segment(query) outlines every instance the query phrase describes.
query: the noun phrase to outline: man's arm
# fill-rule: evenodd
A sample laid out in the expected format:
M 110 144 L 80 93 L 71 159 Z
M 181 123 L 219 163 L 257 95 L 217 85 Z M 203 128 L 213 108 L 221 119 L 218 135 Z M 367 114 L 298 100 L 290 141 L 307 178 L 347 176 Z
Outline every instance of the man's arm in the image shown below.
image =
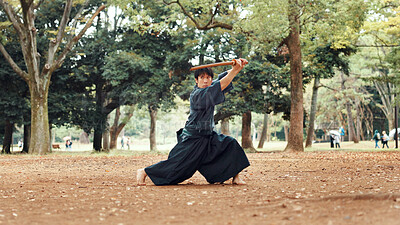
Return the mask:
M 228 74 L 220 80 L 221 90 L 222 91 L 229 85 L 237 74 L 243 69 L 245 64 L 247 64 L 247 60 L 241 58 L 238 60 L 236 60 L 236 64 L 234 66 L 233 65 L 231 70 L 228 70 Z

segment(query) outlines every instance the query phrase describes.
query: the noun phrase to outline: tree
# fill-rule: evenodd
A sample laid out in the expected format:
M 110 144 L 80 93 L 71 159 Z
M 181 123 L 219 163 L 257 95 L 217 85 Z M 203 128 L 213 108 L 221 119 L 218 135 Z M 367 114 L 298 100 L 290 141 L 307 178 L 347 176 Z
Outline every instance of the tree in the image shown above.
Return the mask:
M 347 75 L 349 75 L 349 62 L 346 57 L 355 52 L 355 49 L 349 47 L 337 49 L 331 48 L 333 47 L 329 44 L 325 46 L 318 47 L 312 52 L 308 55 L 309 66 L 306 67 L 305 71 L 310 74 L 310 77 L 314 77 L 314 83 L 313 87 L 310 114 L 308 126 L 306 143 L 305 147 L 311 147 L 314 134 L 314 126 L 317 107 L 318 91 L 319 87 L 324 87 L 320 83 L 320 79 L 333 77 L 335 74 L 335 68 L 343 72 Z
M 302 48 L 313 46 L 331 41 L 336 49 L 349 42 L 354 34 L 360 27 L 360 25 L 364 18 L 365 4 L 361 1 L 354 2 L 343 4 L 343 2 L 327 1 L 312 2 L 297 0 L 280 1 L 272 0 L 261 0 L 259 1 L 249 1 L 247 8 L 252 14 L 244 19 L 239 27 L 244 32 L 262 48 L 269 52 L 274 48 L 281 47 L 287 47 L 289 51 L 291 79 L 291 105 L 290 126 L 288 143 L 285 149 L 287 151 L 303 151 L 303 130 L 302 67 Z
M 54 71 L 62 65 L 67 55 L 89 27 L 95 18 L 106 6 L 101 6 L 87 22 L 83 29 L 75 36 L 73 32 L 68 35 L 66 34 L 67 26 L 73 5 L 71 0 L 66 0 L 64 13 L 58 25 L 58 30 L 55 37 L 50 41 L 44 66 L 41 66 L 40 59 L 41 55 L 38 51 L 37 44 L 37 34 L 38 30 L 35 26 L 36 13 L 42 1 L 35 5 L 34 0 L 21 0 L 21 16 L 7 0 L 0 0 L 0 4 L 18 34 L 27 70 L 25 71 L 15 63 L 4 46 L 0 42 L 0 50 L 17 74 L 23 78 L 28 85 L 30 90 L 31 116 L 31 135 L 29 152 L 33 154 L 44 154 L 50 151 L 50 140 L 48 110 L 48 95 L 51 77 Z M 61 53 L 59 51 L 63 40 L 68 41 Z M 81 10 L 76 14 L 76 19 L 80 18 L 83 10 Z M 72 23 L 78 23 L 75 19 Z
M 398 79 L 396 75 L 396 71 L 398 73 L 399 67 L 397 62 L 399 55 L 400 28 L 398 25 L 400 20 L 400 16 L 398 12 L 400 5 L 399 1 L 391 0 L 387 1 L 372 1 L 377 5 L 373 8 L 375 16 L 370 18 L 364 25 L 364 32 L 358 44 L 361 49 L 361 53 L 366 60 L 365 62 L 368 75 L 368 80 L 373 83 L 378 91 L 381 101 L 379 105 L 383 113 L 385 114 L 388 124 L 390 130 L 394 128 L 395 100 L 396 91 L 395 84 Z

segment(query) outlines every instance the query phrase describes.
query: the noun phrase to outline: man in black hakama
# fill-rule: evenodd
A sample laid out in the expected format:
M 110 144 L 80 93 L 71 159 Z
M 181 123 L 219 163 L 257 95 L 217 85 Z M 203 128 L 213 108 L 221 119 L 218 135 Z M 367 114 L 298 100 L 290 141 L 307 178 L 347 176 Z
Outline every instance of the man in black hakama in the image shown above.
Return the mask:
M 226 100 L 224 94 L 233 89 L 232 82 L 233 78 L 237 75 L 247 62 L 245 59 L 239 59 L 232 69 L 219 75 L 217 80 L 212 81 L 213 73 L 210 68 L 204 68 L 195 71 L 195 75 L 196 85 L 190 96 L 190 113 L 184 128 L 179 130 L 177 134 L 178 143 L 169 153 L 168 159 L 137 171 L 137 181 L 139 185 L 145 185 L 145 177 L 149 176 L 152 182 L 156 185 L 171 185 L 180 183 L 193 176 L 196 171 L 199 171 L 206 179 L 210 183 L 221 183 L 231 178 L 234 184 L 246 184 L 239 176 L 239 173 L 250 164 L 242 148 L 234 138 L 221 134 L 217 134 L 214 130 L 214 111 L 215 105 L 223 103 Z

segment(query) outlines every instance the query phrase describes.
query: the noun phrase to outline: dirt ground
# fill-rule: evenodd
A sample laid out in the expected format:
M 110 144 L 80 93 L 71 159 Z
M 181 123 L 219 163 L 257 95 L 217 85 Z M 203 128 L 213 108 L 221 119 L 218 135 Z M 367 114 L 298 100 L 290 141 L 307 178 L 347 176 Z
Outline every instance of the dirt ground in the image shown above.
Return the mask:
M 232 185 L 228 183 L 220 185 L 211 185 L 198 173 L 182 184 L 171 186 L 155 186 L 148 180 L 146 186 L 135 186 L 135 174 L 137 169 L 166 159 L 166 154 L 104 155 L 62 155 L 34 156 L 22 155 L 0 156 L 0 224 L 113 224 L 117 225 L 128 224 L 307 224 L 400 224 L 400 152 L 368 152 L 322 151 L 299 153 L 256 153 L 248 154 L 251 165 L 243 173 L 247 185 Z

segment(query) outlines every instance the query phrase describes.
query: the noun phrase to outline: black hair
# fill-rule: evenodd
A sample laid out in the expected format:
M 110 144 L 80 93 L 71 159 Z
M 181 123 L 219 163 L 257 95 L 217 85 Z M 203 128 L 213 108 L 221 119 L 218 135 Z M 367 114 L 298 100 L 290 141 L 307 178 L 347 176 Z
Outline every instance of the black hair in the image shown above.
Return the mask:
M 205 68 L 199 69 L 195 71 L 194 75 L 195 79 L 198 79 L 198 75 L 199 76 L 203 74 L 206 74 L 210 76 L 212 79 L 214 74 L 211 68 L 207 67 Z

